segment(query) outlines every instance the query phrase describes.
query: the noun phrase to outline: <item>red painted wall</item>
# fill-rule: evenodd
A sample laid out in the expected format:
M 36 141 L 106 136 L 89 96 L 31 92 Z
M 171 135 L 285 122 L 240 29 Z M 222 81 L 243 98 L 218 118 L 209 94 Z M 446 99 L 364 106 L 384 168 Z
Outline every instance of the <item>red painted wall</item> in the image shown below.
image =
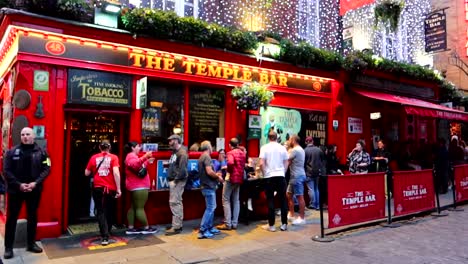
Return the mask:
M 15 90 L 15 92 L 21 89 L 28 91 L 31 95 L 31 102 L 27 109 L 22 110 L 15 108 L 13 112 L 13 120 L 20 115 L 24 115 L 28 120 L 28 126 L 41 125 L 45 126 L 45 138 L 47 141 L 47 149 L 52 163 L 51 172 L 44 184 L 44 188 L 40 204 L 38 216 L 38 238 L 47 237 L 55 237 L 61 234 L 61 229 L 60 225 L 63 219 L 63 183 L 64 143 L 63 122 L 64 118 L 63 105 L 65 102 L 65 89 L 64 80 L 65 74 L 63 68 L 43 64 L 25 63 L 20 62 L 18 65 L 19 70 Z M 33 79 L 35 70 L 43 70 L 49 72 L 49 91 L 33 91 Z M 36 118 L 34 115 L 38 101 L 39 94 L 43 96 L 42 102 L 44 107 L 45 117 L 41 119 Z M 20 217 L 25 217 L 24 210 Z M 12 142 L 10 138 L 10 147 L 12 146 Z

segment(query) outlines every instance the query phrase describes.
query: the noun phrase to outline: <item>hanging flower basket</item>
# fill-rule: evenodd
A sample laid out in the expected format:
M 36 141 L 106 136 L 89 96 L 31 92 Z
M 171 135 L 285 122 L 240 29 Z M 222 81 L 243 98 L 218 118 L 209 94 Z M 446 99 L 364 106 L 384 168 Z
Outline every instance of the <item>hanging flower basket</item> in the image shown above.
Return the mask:
M 265 110 L 271 101 L 274 97 L 274 91 L 268 89 L 268 86 L 255 82 L 245 83 L 241 86 L 235 87 L 231 92 L 231 94 L 236 101 L 237 99 L 237 108 L 243 110 L 256 110 L 263 106 Z
M 400 16 L 404 8 L 404 1 L 400 2 L 392 0 L 385 0 L 377 5 L 374 10 L 375 22 L 375 26 L 380 22 L 384 23 L 388 23 L 392 32 L 396 31 L 398 27 Z

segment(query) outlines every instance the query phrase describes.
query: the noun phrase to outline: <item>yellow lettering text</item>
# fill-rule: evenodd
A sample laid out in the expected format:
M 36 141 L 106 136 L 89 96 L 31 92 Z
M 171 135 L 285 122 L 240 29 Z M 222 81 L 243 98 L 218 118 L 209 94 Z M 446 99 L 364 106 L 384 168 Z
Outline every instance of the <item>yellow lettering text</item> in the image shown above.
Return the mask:
M 133 65 L 132 66 L 138 67 L 142 67 L 142 60 L 144 61 L 145 56 L 142 54 L 131 53 L 130 55 L 130 59 L 134 59 Z
M 164 63 L 164 70 L 167 71 L 175 71 L 174 65 L 175 61 L 174 59 L 170 58 L 165 58 L 163 59 Z
M 195 65 L 195 63 L 193 62 L 188 61 L 184 61 L 182 65 L 184 67 L 185 67 L 186 70 L 185 71 L 186 74 L 193 74 L 192 69 Z
M 212 65 L 208 65 L 208 76 L 213 77 L 221 78 L 221 69 L 222 68 L 218 67 Z
M 209 73 L 206 72 L 207 65 L 206 64 L 198 63 L 197 66 L 197 70 L 196 74 L 199 75 L 205 76 Z

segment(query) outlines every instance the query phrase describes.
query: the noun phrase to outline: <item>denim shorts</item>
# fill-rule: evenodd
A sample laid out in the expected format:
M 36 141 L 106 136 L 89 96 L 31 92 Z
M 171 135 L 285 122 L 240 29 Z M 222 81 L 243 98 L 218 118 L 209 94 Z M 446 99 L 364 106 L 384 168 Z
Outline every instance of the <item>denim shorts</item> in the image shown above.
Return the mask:
M 306 176 L 304 175 L 300 175 L 302 176 L 291 177 L 291 178 L 288 185 L 287 190 L 288 193 L 292 193 L 295 195 L 304 195 L 304 183 L 306 180 Z

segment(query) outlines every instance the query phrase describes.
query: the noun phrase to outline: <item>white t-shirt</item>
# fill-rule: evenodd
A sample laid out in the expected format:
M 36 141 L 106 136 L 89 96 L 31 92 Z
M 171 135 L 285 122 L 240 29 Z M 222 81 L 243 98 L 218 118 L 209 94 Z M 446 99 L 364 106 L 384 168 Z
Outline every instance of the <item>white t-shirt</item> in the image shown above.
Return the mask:
M 270 142 L 261 147 L 259 158 L 263 159 L 264 165 L 264 178 L 268 178 L 278 176 L 285 176 L 285 172 L 284 161 L 288 159 L 288 154 L 285 147 L 281 145 L 276 142 Z

